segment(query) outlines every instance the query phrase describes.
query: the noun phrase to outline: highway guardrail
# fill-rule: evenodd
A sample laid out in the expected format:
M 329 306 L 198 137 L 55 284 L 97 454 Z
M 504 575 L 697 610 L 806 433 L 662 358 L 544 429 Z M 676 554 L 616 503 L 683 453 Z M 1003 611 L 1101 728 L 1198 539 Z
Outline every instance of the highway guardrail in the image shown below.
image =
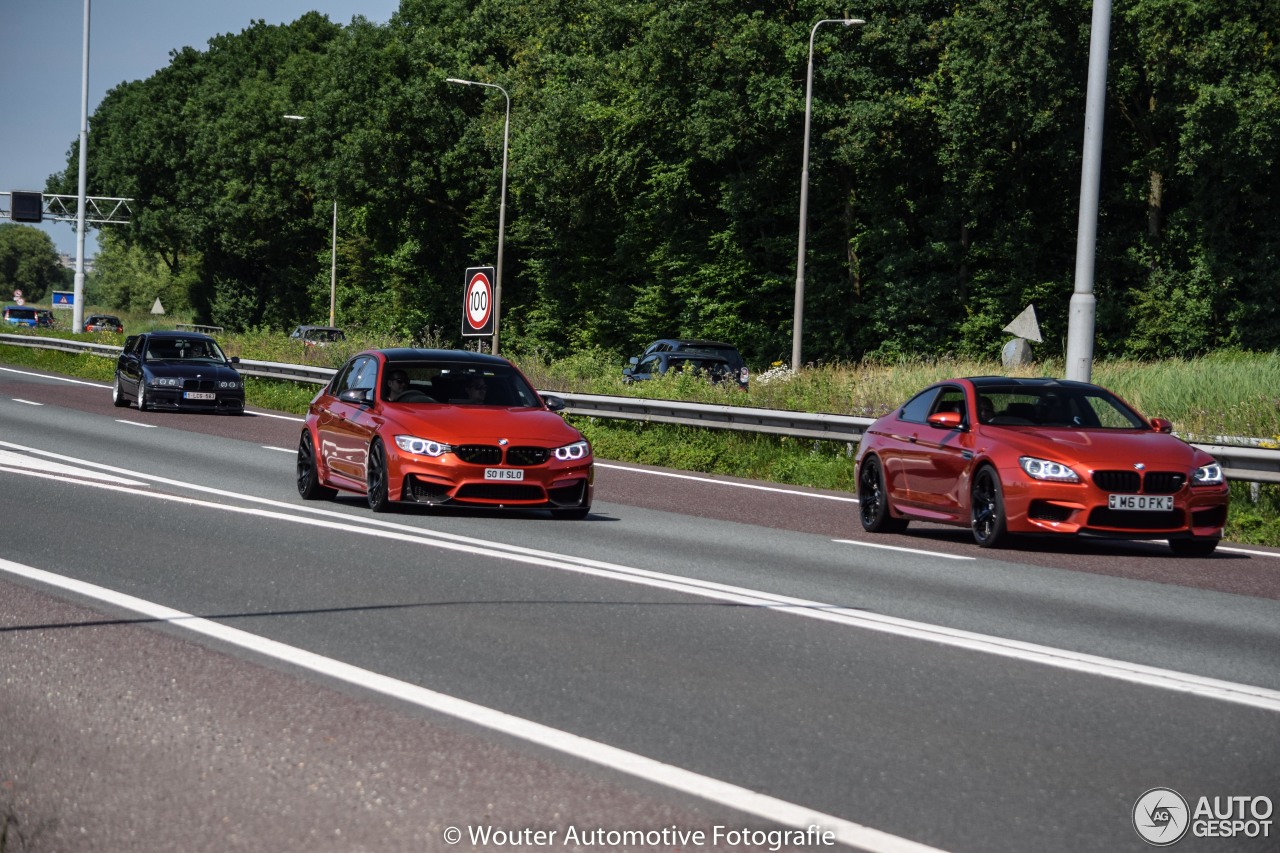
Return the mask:
M 789 437 L 857 443 L 873 419 L 861 417 L 626 397 L 582 394 L 555 391 L 550 392 L 566 401 L 566 412 L 576 415 L 762 433 Z M 1264 439 L 1218 437 L 1213 444 L 1194 444 L 1215 457 L 1222 465 L 1228 479 L 1262 483 L 1280 483 L 1280 450 L 1260 447 Z M 320 385 L 326 383 L 337 372 L 331 368 L 241 359 L 237 367 L 243 375 Z M 87 352 L 115 358 L 122 347 L 23 334 L 0 334 L 0 343 L 73 352 Z

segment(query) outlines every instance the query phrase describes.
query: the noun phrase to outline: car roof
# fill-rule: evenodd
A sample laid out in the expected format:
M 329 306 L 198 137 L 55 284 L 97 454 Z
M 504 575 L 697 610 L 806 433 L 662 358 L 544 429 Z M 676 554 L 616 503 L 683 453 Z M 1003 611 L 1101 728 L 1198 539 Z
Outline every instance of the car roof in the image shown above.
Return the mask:
M 1005 387 L 1060 387 L 1066 389 L 1092 389 L 1100 387 L 1091 383 L 1048 377 L 1016 377 L 994 376 L 965 377 L 977 390 L 996 386 Z
M 360 354 L 381 353 L 388 362 L 413 361 L 447 361 L 506 366 L 510 364 L 506 359 L 498 356 L 466 350 L 410 348 L 388 348 L 376 350 L 366 350 Z
M 667 338 L 655 340 L 653 343 L 664 343 L 675 344 L 685 346 L 707 346 L 736 349 L 734 345 L 725 342 L 707 339 Z
M 213 337 L 197 332 L 188 332 L 173 330 L 155 331 L 146 333 L 151 339 L 166 340 L 174 340 L 178 339 L 189 340 L 193 339 L 197 340 L 214 341 Z

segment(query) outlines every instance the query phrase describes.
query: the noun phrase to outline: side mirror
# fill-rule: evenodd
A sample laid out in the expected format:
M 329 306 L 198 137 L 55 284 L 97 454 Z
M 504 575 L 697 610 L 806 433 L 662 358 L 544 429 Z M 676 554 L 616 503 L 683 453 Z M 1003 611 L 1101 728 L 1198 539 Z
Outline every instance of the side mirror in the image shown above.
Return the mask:
M 566 403 L 563 398 L 555 395 L 546 394 L 541 396 L 544 403 L 549 410 L 555 412 L 559 412 L 566 408 Z
M 935 427 L 943 429 L 956 429 L 961 427 L 962 421 L 961 413 L 944 411 L 942 412 L 937 412 L 927 417 L 927 423 Z
M 1171 434 L 1173 430 L 1173 425 L 1171 421 L 1157 417 L 1150 420 L 1151 425 L 1154 430 L 1160 433 Z
M 637 365 L 639 362 L 639 357 L 629 357 L 629 364 L 633 366 Z
M 229 360 L 231 364 L 235 365 L 240 363 L 240 358 L 237 356 L 232 356 Z
M 340 401 L 363 406 L 369 405 L 372 395 L 372 389 L 346 389 L 339 393 L 338 398 Z

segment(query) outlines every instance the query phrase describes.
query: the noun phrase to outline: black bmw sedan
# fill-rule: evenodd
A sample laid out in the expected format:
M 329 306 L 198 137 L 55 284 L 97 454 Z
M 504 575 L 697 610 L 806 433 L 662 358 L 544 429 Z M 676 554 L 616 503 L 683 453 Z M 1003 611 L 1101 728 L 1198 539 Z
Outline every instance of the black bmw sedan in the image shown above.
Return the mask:
M 243 379 L 233 366 L 239 362 L 238 358 L 227 358 L 212 337 L 197 333 L 173 331 L 158 331 L 128 337 L 117 363 L 113 392 L 113 403 L 119 407 L 125 407 L 135 400 L 140 411 L 151 409 L 167 409 L 243 413 L 245 397 Z

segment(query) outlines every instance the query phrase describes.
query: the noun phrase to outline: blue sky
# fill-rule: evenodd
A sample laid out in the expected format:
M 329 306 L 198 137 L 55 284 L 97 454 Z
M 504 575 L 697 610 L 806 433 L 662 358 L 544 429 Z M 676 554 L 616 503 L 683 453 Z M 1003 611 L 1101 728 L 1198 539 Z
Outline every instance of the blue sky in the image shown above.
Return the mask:
M 47 177 L 65 168 L 67 154 L 80 132 L 85 0 L 0 0 L 0 57 L 0 191 L 43 190 Z M 188 46 L 205 51 L 212 36 L 240 32 L 260 18 L 270 24 L 287 23 L 314 9 L 336 23 L 347 24 L 356 15 L 384 24 L 398 8 L 400 0 L 90 0 L 90 26 L 88 108 L 90 117 L 108 90 L 124 82 L 147 78 L 168 64 L 170 52 Z M 41 223 L 60 253 L 74 256 L 77 242 L 74 223 Z M 96 254 L 95 230 L 87 230 L 86 257 Z M 88 147 L 94 146 L 91 122 Z

